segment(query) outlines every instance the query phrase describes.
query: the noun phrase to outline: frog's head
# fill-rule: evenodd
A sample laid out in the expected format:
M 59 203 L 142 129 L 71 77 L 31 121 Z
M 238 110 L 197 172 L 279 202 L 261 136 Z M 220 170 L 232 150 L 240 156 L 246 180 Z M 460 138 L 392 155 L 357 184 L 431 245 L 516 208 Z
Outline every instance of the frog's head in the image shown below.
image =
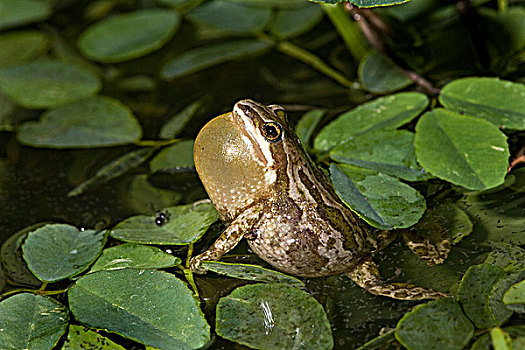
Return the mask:
M 224 220 L 230 221 L 254 203 L 271 195 L 274 190 L 281 169 L 286 168 L 287 156 L 286 145 L 288 137 L 293 138 L 295 143 L 297 138 L 292 130 L 287 126 L 285 109 L 280 106 L 274 105 L 265 106 L 250 100 L 242 100 L 235 104 L 232 112 L 221 115 L 208 122 L 201 130 L 195 141 L 194 155 L 196 168 L 210 198 Z

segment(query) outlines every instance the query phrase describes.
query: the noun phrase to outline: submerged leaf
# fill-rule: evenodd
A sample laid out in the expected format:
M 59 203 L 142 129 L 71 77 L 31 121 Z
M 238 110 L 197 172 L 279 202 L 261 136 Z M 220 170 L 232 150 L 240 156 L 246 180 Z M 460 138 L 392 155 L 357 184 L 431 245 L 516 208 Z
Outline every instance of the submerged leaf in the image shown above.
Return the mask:
M 307 293 L 299 289 L 278 284 L 256 284 L 237 288 L 229 296 L 221 298 L 217 306 L 216 332 L 222 337 L 256 349 L 288 349 L 295 348 L 301 343 L 301 347 L 315 349 L 332 349 L 333 341 L 329 323 L 326 315 L 321 305 Z
M 106 241 L 107 236 L 105 231 L 84 230 L 80 231 L 75 227 L 63 224 L 49 224 L 29 233 L 27 238 L 23 245 L 23 255 L 30 269 L 41 281 L 54 282 L 75 276 L 87 269 L 100 253 Z
M 71 311 L 77 321 L 96 328 L 106 329 L 150 346 L 162 349 L 194 349 L 201 348 L 210 338 L 210 329 L 192 293 L 184 283 L 171 274 L 162 271 L 150 270 L 123 269 L 115 271 L 101 271 L 81 277 L 68 291 L 68 298 Z
M 193 140 L 187 140 L 185 141 L 181 141 L 163 149 L 152 159 L 150 163 L 151 171 L 153 172 L 172 169 L 189 168 L 193 168 L 194 166 L 193 154 L 194 142 Z
M 372 51 L 361 60 L 358 72 L 360 81 L 364 88 L 372 93 L 383 94 L 402 89 L 412 84 L 412 81 L 392 62 L 382 54 L 376 51 Z
M 70 325 L 67 340 L 61 350 L 73 350 L 86 349 L 99 350 L 125 350 L 125 349 L 111 340 L 86 327 L 81 326 L 77 325 Z
M 183 129 L 186 125 L 196 113 L 203 103 L 202 99 L 192 103 L 188 105 L 181 111 L 175 115 L 171 117 L 169 121 L 164 124 L 160 132 L 160 138 L 167 139 L 171 139 L 178 135 Z

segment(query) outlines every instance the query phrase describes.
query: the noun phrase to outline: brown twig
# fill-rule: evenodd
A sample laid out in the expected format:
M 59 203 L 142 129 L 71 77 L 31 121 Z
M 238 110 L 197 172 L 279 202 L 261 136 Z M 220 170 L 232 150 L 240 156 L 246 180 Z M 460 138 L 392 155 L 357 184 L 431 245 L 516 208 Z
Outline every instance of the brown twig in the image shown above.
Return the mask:
M 525 163 L 525 146 L 521 148 L 516 155 L 516 156 L 510 163 L 507 171 L 509 172 L 519 164 L 521 164 Z

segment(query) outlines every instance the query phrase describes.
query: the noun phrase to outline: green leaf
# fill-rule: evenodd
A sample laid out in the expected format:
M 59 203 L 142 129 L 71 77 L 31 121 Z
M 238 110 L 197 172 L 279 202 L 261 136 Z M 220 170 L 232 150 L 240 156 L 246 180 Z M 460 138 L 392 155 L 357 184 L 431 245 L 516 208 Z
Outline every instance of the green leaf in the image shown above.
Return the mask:
M 293 38 L 309 31 L 315 27 L 323 18 L 323 11 L 321 7 L 313 4 L 311 4 L 304 7 L 288 9 L 281 9 L 275 16 L 269 28 L 270 32 L 277 37 L 283 39 Z
M 77 350 L 81 349 L 104 350 L 125 350 L 123 347 L 115 343 L 111 340 L 99 334 L 94 331 L 82 326 L 76 325 L 70 325 L 67 340 L 61 350 Z
M 523 270 L 518 272 L 507 275 L 502 278 L 495 283 L 489 295 L 490 308 L 493 318 L 501 324 L 505 323 L 512 315 L 513 311 L 519 312 L 519 310 L 511 306 L 503 304 L 504 295 L 508 290 L 513 285 L 518 282 L 524 280 L 525 276 L 525 271 Z M 524 312 L 525 312 L 525 308 L 522 308 Z
M 425 95 L 413 92 L 405 92 L 379 98 L 367 103 L 361 105 L 356 108 L 341 115 L 335 120 L 322 129 L 315 140 L 315 149 L 322 151 L 327 151 L 336 146 L 352 138 L 353 136 L 377 130 L 392 130 L 409 122 L 422 112 L 427 106 L 429 101 Z
M 471 266 L 464 275 L 458 290 L 458 299 L 462 306 L 465 313 L 478 328 L 485 328 L 500 325 L 504 319 L 496 319 L 491 309 L 491 305 L 489 297 L 493 287 L 496 283 L 505 276 L 504 270 L 496 266 L 484 264 Z
M 513 348 L 512 340 L 509 335 L 504 332 L 501 328 L 497 327 L 490 329 L 490 334 L 493 346 L 494 346 L 494 350 L 512 350 Z
M 505 333 L 515 338 L 513 341 L 514 350 L 521 349 L 524 347 L 520 347 L 520 339 L 522 344 L 525 344 L 522 340 L 525 340 L 525 325 L 515 325 L 517 326 L 512 326 L 501 328 Z M 473 350 L 481 350 L 492 349 L 491 345 L 493 346 L 490 332 L 486 332 L 486 333 L 476 339 L 476 340 L 470 349 Z
M 67 308 L 55 300 L 47 297 L 25 293 L 21 293 L 13 296 L 0 302 L 0 348 L 14 350 L 18 349 L 47 350 L 53 348 L 64 333 L 68 323 L 69 317 Z
M 171 190 L 162 189 L 154 186 L 148 181 L 149 177 L 147 174 L 140 174 L 132 177 L 130 183 L 123 189 L 126 197 L 125 200 L 125 206 L 135 212 L 150 213 L 164 208 L 173 206 L 178 204 L 182 198 L 182 193 Z
M 394 178 L 383 174 L 370 174 L 364 175 L 357 172 L 351 167 L 344 165 L 337 166 L 332 164 L 330 168 L 334 188 L 341 199 L 362 218 L 370 224 L 381 229 L 404 228 L 414 225 L 421 218 L 426 208 L 425 200 L 416 190 Z
M 49 47 L 51 43 L 51 39 L 47 33 L 31 30 L 26 30 L 24 31 L 8 32 L 4 34 L 0 35 L 0 46 L 2 49 L 0 52 L 0 67 L 15 65 L 30 61 L 43 54 Z
M 188 6 L 192 6 L 195 2 L 196 3 L 201 0 L 156 0 L 157 3 L 164 5 L 169 6 L 176 9 L 183 9 Z
M 103 20 L 89 27 L 80 35 L 78 45 L 81 52 L 86 56 L 94 60 L 105 63 L 126 61 L 143 56 L 160 48 L 172 37 L 178 28 L 180 23 L 180 17 L 177 12 L 171 10 L 161 9 L 148 9 L 117 15 Z
M 281 8 L 296 8 L 305 6 L 305 0 L 285 0 L 287 1 L 279 0 L 224 0 L 228 2 L 244 4 L 254 6 L 260 7 Z
M 142 132 L 140 124 L 128 107 L 117 100 L 107 97 L 92 97 L 58 107 L 43 114 L 40 120 L 36 122 L 26 122 L 19 129 L 17 137 L 21 143 L 37 147 L 62 148 L 88 148 L 114 146 L 132 143 L 140 140 Z
M 200 204 L 191 204 L 173 207 L 165 209 L 167 218 L 166 222 L 160 226 L 155 223 L 156 216 L 137 216 L 131 217 L 117 224 L 110 233 L 112 237 L 127 242 L 164 245 L 186 245 L 195 242 L 204 234 L 211 224 L 218 220 L 218 215 L 212 204 L 206 203 Z
M 525 85 L 495 78 L 485 78 L 471 77 L 456 80 L 446 85 L 441 91 L 439 98 L 440 102 L 446 107 L 450 109 L 477 117 L 485 119 L 499 127 L 507 129 L 525 130 Z
M 402 70 L 386 57 L 377 51 L 372 51 L 366 55 L 360 63 L 358 71 L 359 79 L 364 88 L 368 91 L 378 94 L 384 94 L 396 91 L 404 88 L 412 84 L 412 82 L 402 71 Z
M 196 113 L 203 103 L 202 99 L 189 104 L 184 109 L 173 116 L 163 126 L 160 132 L 160 138 L 165 139 L 171 139 L 178 135 L 183 129 L 186 125 Z
M 294 348 L 321 349 L 332 349 L 333 341 L 327 317 L 321 305 L 307 293 L 299 289 L 278 284 L 256 284 L 237 288 L 229 296 L 221 298 L 217 306 L 216 332 L 222 337 L 256 349 L 290 349 Z
M 269 41 L 256 40 L 252 39 L 238 40 L 212 45 L 207 45 L 187 51 L 172 60 L 162 69 L 160 74 L 163 79 L 169 80 L 179 78 L 222 63 L 250 56 L 263 54 L 273 46 L 273 42 Z
M 97 76 L 85 69 L 63 62 L 47 59 L 16 66 L 7 67 L 0 69 L 0 89 L 18 104 L 27 108 L 48 108 L 57 106 L 75 100 L 93 95 L 99 91 L 101 87 L 101 83 Z
M 521 313 L 525 313 L 525 280 L 522 279 L 521 281 L 511 286 L 505 293 L 503 297 L 503 302 L 508 308 Z
M 364 344 L 355 350 L 370 350 L 383 349 L 383 348 L 387 349 L 387 345 L 388 345 L 395 342 L 395 330 L 389 330 L 389 331 L 373 339 L 368 341 Z
M 411 0 L 348 0 L 310 0 L 310 1 L 322 3 L 333 4 L 340 2 L 348 1 L 348 2 L 356 5 L 361 8 L 374 7 L 379 6 L 383 6 L 394 5 L 404 3 Z
M 118 270 L 126 268 L 141 269 L 160 269 L 175 266 L 181 264 L 181 259 L 165 252 L 158 248 L 144 245 L 130 243 L 126 243 L 109 248 L 103 250 L 101 255 L 97 260 L 90 270 L 90 273 L 105 270 Z
M 123 269 L 115 271 L 102 271 L 81 277 L 68 291 L 68 298 L 71 311 L 77 321 L 96 328 L 106 329 L 147 345 L 162 349 L 196 349 L 201 347 L 209 341 L 210 329 L 198 305 L 191 292 L 184 283 L 172 275 L 162 271 L 150 270 Z
M 221 0 L 212 0 L 194 9 L 187 14 L 188 19 L 198 24 L 236 34 L 254 34 L 262 31 L 271 18 L 272 10 L 268 8 L 245 5 L 238 3 Z
M 233 263 L 227 263 L 216 261 L 203 261 L 202 266 L 206 270 L 230 277 L 252 281 L 271 283 L 280 283 L 299 288 L 303 288 L 304 284 L 302 281 L 294 277 L 275 271 L 264 268 L 256 265 Z
M 194 140 L 187 140 L 178 142 L 170 146 L 165 148 L 154 157 L 150 163 L 151 172 L 153 172 L 171 169 L 188 168 L 194 168 L 194 163 L 193 156 Z
M 325 113 L 323 110 L 318 109 L 314 109 L 304 114 L 298 122 L 296 126 L 295 131 L 299 137 L 302 143 L 306 147 L 308 147 L 311 138 L 317 126 L 322 119 Z
M 489 241 L 492 250 L 487 257 L 484 262 L 486 264 L 494 265 L 498 266 L 502 268 L 507 272 L 516 272 L 521 270 L 525 270 L 525 250 L 515 245 L 510 244 L 503 242 L 493 242 Z
M 506 136 L 494 125 L 484 120 L 443 109 L 434 109 L 433 111 L 425 113 L 416 125 L 416 134 L 415 143 L 417 160 L 427 171 L 440 178 L 469 189 L 479 190 L 495 187 L 503 183 L 506 174 L 509 155 L 508 145 L 506 141 Z
M 0 30 L 23 25 L 43 20 L 50 16 L 51 12 L 50 4 L 43 1 L 33 0 L 0 0 Z
M 358 135 L 332 149 L 330 153 L 331 158 L 339 162 L 369 169 L 382 173 L 398 177 L 410 181 L 419 181 L 428 179 L 431 176 L 423 170 L 417 163 L 414 146 L 414 134 L 405 130 L 382 130 Z
M 102 231 L 86 230 L 80 231 L 75 227 L 64 224 L 49 224 L 29 233 L 27 238 L 23 245 L 23 255 L 30 269 L 40 281 L 54 282 L 75 276 L 84 271 L 90 266 L 100 253 L 106 241 L 106 232 Z
M 149 158 L 154 152 L 157 149 L 153 147 L 144 147 L 124 154 L 116 159 L 107 164 L 98 170 L 94 176 L 83 182 L 68 192 L 68 197 L 76 196 L 84 193 L 88 190 L 108 182 L 124 174 L 130 170 L 136 168 Z
M 412 311 L 408 313 L 398 322 L 395 333 L 397 340 L 405 347 L 409 349 L 448 350 L 460 350 L 468 343 L 473 335 L 474 327 L 468 319 L 463 313 L 458 303 L 451 298 L 443 298 L 418 306 Z

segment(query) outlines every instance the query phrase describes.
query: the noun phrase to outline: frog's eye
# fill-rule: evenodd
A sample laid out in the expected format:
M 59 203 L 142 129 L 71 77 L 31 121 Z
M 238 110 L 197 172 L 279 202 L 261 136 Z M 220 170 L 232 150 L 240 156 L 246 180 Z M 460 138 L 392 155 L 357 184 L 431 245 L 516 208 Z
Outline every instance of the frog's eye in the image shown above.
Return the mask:
M 277 142 L 281 139 L 282 135 L 282 131 L 281 127 L 278 123 L 272 122 L 268 122 L 263 125 L 262 129 L 262 133 L 264 137 L 267 141 L 273 142 Z

